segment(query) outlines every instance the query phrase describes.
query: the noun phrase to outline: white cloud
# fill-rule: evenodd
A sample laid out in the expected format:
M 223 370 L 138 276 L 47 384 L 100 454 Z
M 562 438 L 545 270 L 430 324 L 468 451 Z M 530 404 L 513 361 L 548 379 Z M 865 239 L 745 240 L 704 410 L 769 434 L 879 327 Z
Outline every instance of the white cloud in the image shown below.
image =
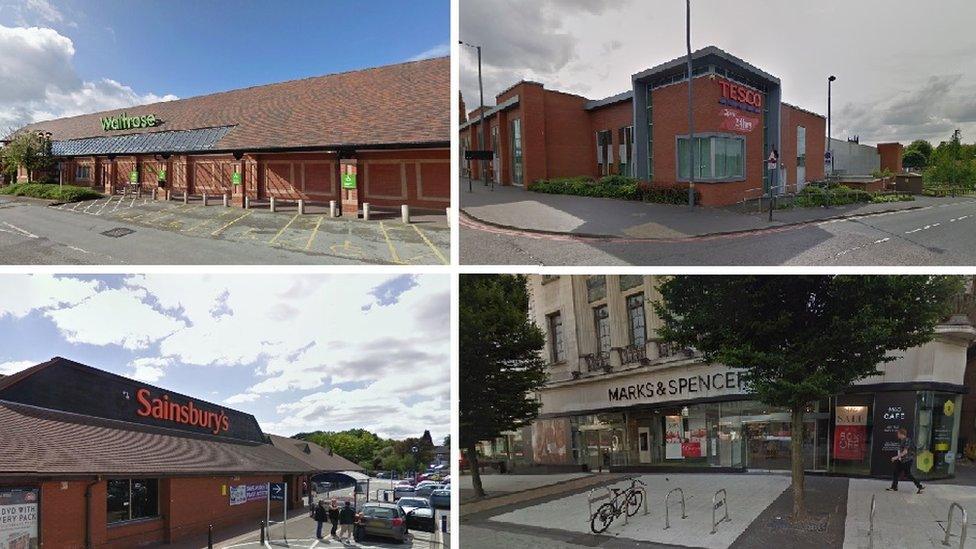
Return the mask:
M 104 290 L 72 307 L 48 311 L 44 314 L 55 323 L 68 342 L 95 345 L 118 345 L 130 350 L 144 349 L 184 327 L 183 321 L 158 312 L 146 303 L 147 294 L 144 290 L 124 288 Z
M 249 402 L 252 402 L 261 398 L 261 395 L 252 393 L 240 393 L 224 399 L 224 403 L 231 405 Z
M 176 99 L 175 95 L 150 93 L 140 94 L 127 85 L 108 79 L 85 81 L 79 77 L 73 66 L 75 50 L 72 40 L 54 29 L 35 26 L 6 27 L 0 24 L 0 88 L 0 128 L 17 127 L 27 123 L 63 116 L 68 116 L 159 101 Z M 57 10 L 40 0 L 34 0 L 34 8 L 49 19 L 61 17 Z
M 18 279 L 10 278 L 11 283 L 0 285 L 0 320 L 8 315 L 20 319 L 34 311 L 75 305 L 91 297 L 96 294 L 99 283 L 94 281 L 84 281 L 68 277 L 45 275 L 28 275 Z
M 133 371 L 129 374 L 132 378 L 149 383 L 157 383 L 165 374 L 165 367 L 171 366 L 173 362 L 171 358 L 163 357 L 142 357 L 132 361 Z
M 407 61 L 416 61 L 450 55 L 450 46 L 447 44 L 439 44 L 407 59 Z
M 38 363 L 30 360 L 21 360 L 19 361 L 9 361 L 0 363 L 0 375 L 10 375 L 33 366 Z

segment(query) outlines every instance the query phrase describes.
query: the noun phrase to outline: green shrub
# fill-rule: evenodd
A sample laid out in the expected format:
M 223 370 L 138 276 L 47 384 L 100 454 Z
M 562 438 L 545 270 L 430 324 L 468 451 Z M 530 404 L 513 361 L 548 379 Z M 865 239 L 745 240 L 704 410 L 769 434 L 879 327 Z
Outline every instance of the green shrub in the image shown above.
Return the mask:
M 901 193 L 895 193 L 893 194 L 879 194 L 872 197 L 871 202 L 874 203 L 886 203 L 906 201 L 914 201 L 915 199 L 913 195 Z
M 96 199 L 102 197 L 103 195 L 89 188 L 68 185 L 60 186 L 56 184 L 44 183 L 19 183 L 0 188 L 0 194 L 55 200 L 65 202 L 75 202 L 83 200 Z
M 778 207 L 784 208 L 789 207 L 805 207 L 838 206 L 859 203 L 883 203 L 914 200 L 913 196 L 906 194 L 887 194 L 873 193 L 840 185 L 827 187 L 816 185 L 808 185 L 797 195 L 791 203 L 784 203 Z
M 598 182 L 587 177 L 565 178 L 558 178 L 536 181 L 528 187 L 531 191 L 549 194 L 558 194 L 631 200 L 668 204 L 687 204 L 687 186 L 659 184 L 641 181 L 636 179 L 617 175 L 603 177 Z M 700 201 L 700 193 L 696 191 L 695 196 L 696 203 Z
M 599 182 L 600 184 L 611 185 L 626 185 L 635 184 L 639 181 L 635 178 L 619 175 L 609 175 L 600 179 Z
M 682 205 L 688 203 L 688 190 L 687 186 L 672 184 L 671 185 L 658 183 L 646 182 L 640 182 L 638 186 L 643 201 L 657 203 Z M 695 191 L 695 204 L 700 203 L 701 195 L 699 191 Z

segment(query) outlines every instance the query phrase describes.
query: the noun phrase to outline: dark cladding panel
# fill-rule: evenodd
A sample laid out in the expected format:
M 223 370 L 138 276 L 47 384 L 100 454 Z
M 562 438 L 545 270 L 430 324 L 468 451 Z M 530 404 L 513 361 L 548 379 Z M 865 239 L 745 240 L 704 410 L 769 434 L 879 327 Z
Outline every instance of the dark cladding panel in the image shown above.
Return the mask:
M 226 408 L 63 359 L 54 359 L 50 365 L 0 391 L 0 400 L 25 404 L 43 408 L 184 431 L 201 435 L 226 437 L 256 442 L 264 442 L 264 436 L 255 418 L 251 415 Z M 155 398 L 166 404 L 168 418 L 153 417 L 151 410 Z M 149 415 L 140 415 L 139 410 L 149 411 Z
M 914 431 L 916 406 L 916 392 L 881 392 L 876 394 L 875 401 L 871 464 L 871 476 L 890 477 L 894 469 L 891 459 L 898 451 L 898 445 L 897 432 L 899 428 L 907 429 L 909 437 L 913 441 L 916 435 Z

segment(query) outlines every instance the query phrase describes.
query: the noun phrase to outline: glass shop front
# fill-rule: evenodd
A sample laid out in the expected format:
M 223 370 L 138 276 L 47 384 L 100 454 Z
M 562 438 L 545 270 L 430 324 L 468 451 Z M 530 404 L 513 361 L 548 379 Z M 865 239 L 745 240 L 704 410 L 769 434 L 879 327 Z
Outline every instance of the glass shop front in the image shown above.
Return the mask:
M 791 434 L 790 410 L 744 399 L 676 405 L 636 406 L 612 412 L 553 417 L 537 420 L 531 429 L 532 447 L 521 455 L 534 455 L 533 462 L 575 464 L 597 471 L 668 467 L 689 467 L 764 470 L 790 470 Z M 921 478 L 943 478 L 953 476 L 959 425 L 961 394 L 926 390 L 848 393 L 809 404 L 805 412 L 802 447 L 805 468 L 809 471 L 838 473 L 856 476 L 891 476 L 891 459 L 897 448 L 896 430 L 905 426 L 916 446 L 915 474 Z M 506 442 L 515 446 L 514 436 Z M 524 436 L 518 437 L 519 447 Z

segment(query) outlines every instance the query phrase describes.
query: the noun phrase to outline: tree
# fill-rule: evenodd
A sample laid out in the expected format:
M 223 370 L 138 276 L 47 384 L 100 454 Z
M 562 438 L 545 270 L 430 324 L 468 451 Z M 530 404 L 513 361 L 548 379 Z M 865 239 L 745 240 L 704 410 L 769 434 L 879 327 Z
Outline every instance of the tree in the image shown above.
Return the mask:
M 976 188 L 976 147 L 961 143 L 961 132 L 957 129 L 948 141 L 941 142 L 933 151 L 924 174 L 925 182 L 935 184 L 948 185 L 953 187 L 962 186 L 970 188 Z
M 13 137 L 11 141 L 0 150 L 0 162 L 3 166 L 4 172 L 15 177 L 18 167 L 24 167 L 27 173 L 28 183 L 32 182 L 33 172 L 50 167 L 54 162 L 51 150 L 51 142 L 48 136 L 32 132 L 21 132 Z
M 294 436 L 329 448 L 335 453 L 355 463 L 371 462 L 378 451 L 383 447 L 391 444 L 391 443 L 364 429 L 354 429 L 340 432 L 324 432 L 304 433 Z
M 461 275 L 459 296 L 460 422 L 461 446 L 471 467 L 473 487 L 477 496 L 484 496 L 478 465 L 477 442 L 500 436 L 501 432 L 520 428 L 530 423 L 537 415 L 541 404 L 533 394 L 545 384 L 547 377 L 546 364 L 540 353 L 544 345 L 544 334 L 528 317 L 528 294 L 524 275 Z
M 912 149 L 908 149 L 904 152 L 902 161 L 905 168 L 909 168 L 920 169 L 926 167 L 927 163 L 927 159 L 923 153 L 918 150 Z
M 920 167 L 924 167 L 927 166 L 932 155 L 933 151 L 933 146 L 929 141 L 923 140 L 915 140 L 906 147 L 904 153 L 905 154 L 911 151 L 915 151 L 922 155 L 924 161 Z
M 918 346 L 932 339 L 935 325 L 949 313 L 952 298 L 962 290 L 962 279 L 955 277 L 917 276 L 790 276 L 680 276 L 667 279 L 660 287 L 662 299 L 654 305 L 665 326 L 658 332 L 663 339 L 699 349 L 704 360 L 743 369 L 744 379 L 757 399 L 769 405 L 788 407 L 791 412 L 791 454 L 794 521 L 804 517 L 802 444 L 803 414 L 808 403 L 837 394 L 856 381 L 879 373 L 879 366 L 894 359 L 890 352 Z

